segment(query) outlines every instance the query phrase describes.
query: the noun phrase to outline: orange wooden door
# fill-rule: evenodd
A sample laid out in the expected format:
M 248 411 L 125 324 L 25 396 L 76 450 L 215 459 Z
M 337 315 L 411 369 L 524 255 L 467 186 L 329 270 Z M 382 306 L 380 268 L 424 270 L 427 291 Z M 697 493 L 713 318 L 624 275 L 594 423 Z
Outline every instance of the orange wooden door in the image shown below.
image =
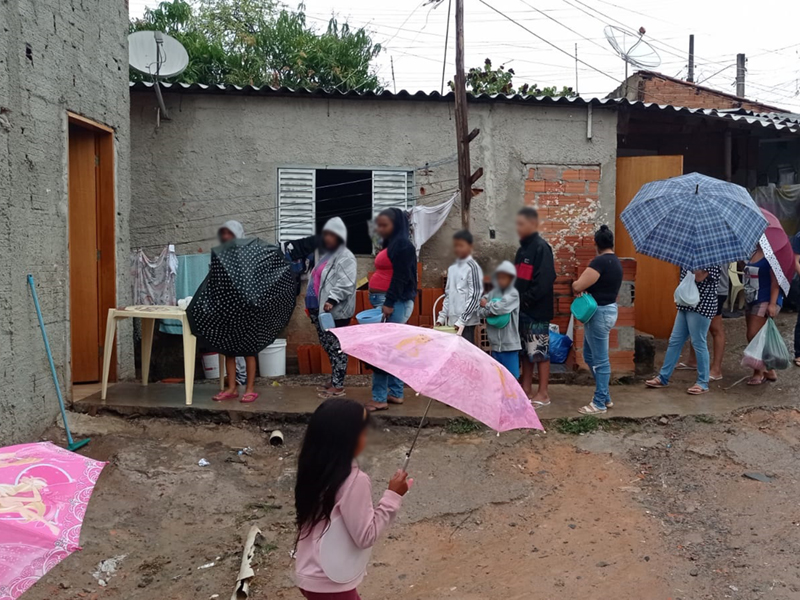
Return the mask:
M 673 294 L 679 282 L 679 268 L 674 265 L 636 253 L 632 241 L 619 216 L 643 185 L 649 182 L 668 178 L 683 174 L 683 156 L 644 156 L 642 157 L 621 157 L 617 159 L 616 194 L 616 220 L 615 237 L 617 255 L 621 257 L 635 257 L 637 261 L 637 270 L 635 286 L 635 308 L 636 328 L 659 338 L 668 338 L 672 330 L 676 311 Z
M 70 124 L 69 131 L 69 225 L 70 299 L 72 376 L 73 383 L 98 381 L 101 375 L 100 300 L 98 230 L 98 146 L 95 132 Z

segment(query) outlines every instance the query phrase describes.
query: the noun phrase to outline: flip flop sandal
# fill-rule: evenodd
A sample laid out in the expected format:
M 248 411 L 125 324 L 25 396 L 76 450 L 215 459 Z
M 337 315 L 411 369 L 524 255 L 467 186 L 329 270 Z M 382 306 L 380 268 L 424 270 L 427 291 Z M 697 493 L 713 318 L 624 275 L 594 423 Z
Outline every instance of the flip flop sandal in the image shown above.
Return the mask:
M 597 407 L 592 403 L 580 408 L 578 412 L 585 415 L 591 415 L 602 414 L 606 413 L 606 409 L 601 409 Z
M 659 378 L 655 378 L 645 382 L 646 387 L 654 389 L 659 389 L 669 387 L 664 384 Z
M 235 393 L 224 391 L 212 397 L 212 400 L 218 402 L 228 400 L 236 400 L 239 396 L 238 392 Z
M 369 412 L 376 412 L 381 411 L 388 410 L 388 403 L 377 403 L 375 404 L 365 405 L 365 409 Z
M 613 401 L 608 401 L 606 404 L 606 409 L 613 408 L 614 404 Z
M 709 376 L 709 380 L 712 381 L 720 381 L 724 378 L 721 376 L 719 377 Z
M 745 383 L 749 386 L 756 386 L 764 384 L 766 381 L 766 377 L 756 378 L 758 377 L 752 377 Z
M 793 362 L 795 366 L 800 367 L 800 357 L 796 358 L 795 358 Z
M 315 391 L 321 393 L 330 391 L 332 388 L 332 386 L 319 386 L 315 388 Z
M 548 406 L 551 404 L 551 400 L 544 401 L 532 400 L 531 399 L 532 404 L 536 407 L 540 408 Z
M 698 386 L 691 386 L 687 391 L 688 394 L 693 395 L 701 395 L 709 392 L 709 389 L 705 388 L 702 388 Z
M 243 403 L 253 403 L 259 397 L 259 393 L 246 393 L 242 398 L 240 402 Z
M 680 370 L 695 371 L 698 369 L 696 368 L 686 364 L 686 363 L 681 362 L 677 365 L 676 370 Z
M 337 397 L 342 397 L 346 395 L 346 393 L 344 389 L 339 390 L 335 390 L 332 388 L 327 391 L 322 392 L 318 394 L 318 398 L 323 399 L 327 399 Z
M 392 396 L 387 396 L 387 401 L 389 404 L 400 405 L 404 404 L 404 400 L 403 398 L 399 398 Z

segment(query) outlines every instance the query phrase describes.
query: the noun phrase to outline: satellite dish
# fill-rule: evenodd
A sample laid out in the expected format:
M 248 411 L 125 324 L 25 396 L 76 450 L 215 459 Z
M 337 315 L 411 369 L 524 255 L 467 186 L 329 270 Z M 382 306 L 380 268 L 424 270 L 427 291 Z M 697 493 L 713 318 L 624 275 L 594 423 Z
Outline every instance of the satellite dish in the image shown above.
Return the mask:
M 158 78 L 169 78 L 180 74 L 187 68 L 189 61 L 188 53 L 180 42 L 171 36 L 158 31 L 140 31 L 132 33 L 128 36 L 129 52 L 129 63 L 131 67 L 140 72 Z
M 607 40 L 616 53 L 625 61 L 625 94 L 627 98 L 628 74 L 628 65 L 632 65 L 637 68 L 650 69 L 658 67 L 661 63 L 661 59 L 657 51 L 648 43 L 643 40 L 646 30 L 642 26 L 636 33 L 621 27 L 608 25 L 603 29 Z
M 619 27 L 609 25 L 603 30 L 610 45 L 625 62 L 639 68 L 649 69 L 658 67 L 661 63 L 661 59 L 657 51 L 649 44 L 642 39 L 646 31 L 641 27 L 638 33 Z
M 159 31 L 140 31 L 132 33 L 128 36 L 129 52 L 129 63 L 132 68 L 142 73 L 152 77 L 155 91 L 159 106 L 159 111 L 157 117 L 157 124 L 160 124 L 160 119 L 170 120 L 162 95 L 159 80 L 179 75 L 187 68 L 189 61 L 188 53 L 180 42 L 174 38 Z

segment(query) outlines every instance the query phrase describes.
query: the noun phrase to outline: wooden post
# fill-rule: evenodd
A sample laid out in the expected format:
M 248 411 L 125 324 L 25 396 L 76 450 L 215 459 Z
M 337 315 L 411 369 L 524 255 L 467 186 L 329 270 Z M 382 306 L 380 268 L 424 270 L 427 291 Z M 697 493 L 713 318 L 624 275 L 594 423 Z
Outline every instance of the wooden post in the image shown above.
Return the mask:
M 454 80 L 455 88 L 455 119 L 458 162 L 458 180 L 461 196 L 462 228 L 469 228 L 470 220 L 470 205 L 472 195 L 470 177 L 470 159 L 468 135 L 468 112 L 466 92 L 466 78 L 464 62 L 464 21 L 463 0 L 455 0 L 456 8 L 455 12 L 456 28 L 456 72 Z

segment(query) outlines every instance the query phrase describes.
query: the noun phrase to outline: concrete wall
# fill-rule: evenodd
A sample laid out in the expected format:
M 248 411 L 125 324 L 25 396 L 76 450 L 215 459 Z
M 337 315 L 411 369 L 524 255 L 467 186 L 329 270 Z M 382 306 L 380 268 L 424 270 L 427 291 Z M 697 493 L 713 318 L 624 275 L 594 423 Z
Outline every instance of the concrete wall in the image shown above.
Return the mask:
M 33 272 L 62 388 L 68 392 L 70 383 L 67 158 L 67 110 L 115 128 L 116 136 L 117 257 L 119 302 L 124 302 L 130 285 L 127 277 L 129 190 L 129 107 L 127 53 L 127 3 L 96 0 L 3 0 L 0 4 L 0 253 L 6 262 L 0 272 L 0 445 L 33 440 L 53 421 L 57 411 L 56 396 L 25 275 Z M 123 329 L 119 350 L 121 377 L 132 374 L 132 344 Z
M 414 169 L 419 203 L 436 204 L 450 196 L 442 191 L 455 188 L 457 175 L 453 110 L 448 104 L 432 101 L 405 101 L 166 93 L 165 98 L 172 120 L 157 127 L 154 92 L 132 92 L 131 107 L 132 184 L 131 245 L 136 248 L 178 243 L 178 254 L 209 250 L 217 227 L 226 219 L 234 218 L 266 239 L 274 239 L 277 169 L 284 166 L 387 167 Z M 514 214 L 523 204 L 531 164 L 574 165 L 596 168 L 598 175 L 589 191 L 591 202 L 581 206 L 569 224 L 587 223 L 581 234 L 600 223 L 614 224 L 615 194 L 616 112 L 594 108 L 591 140 L 587 138 L 587 108 L 495 103 L 471 103 L 470 126 L 482 129 L 472 146 L 472 168 L 483 167 L 486 176 L 475 185 L 485 191 L 472 201 L 471 228 L 476 238 L 476 256 L 487 271 L 500 260 L 513 257 L 518 243 L 512 227 Z M 440 288 L 442 273 L 451 262 L 450 237 L 461 225 L 460 210 L 453 210 L 444 228 L 422 249 L 423 285 Z M 312 343 L 316 339 L 306 319 L 297 314 L 291 328 L 294 343 Z M 371 260 L 360 260 L 362 274 L 370 268 Z M 558 239 L 570 231 L 558 231 Z

